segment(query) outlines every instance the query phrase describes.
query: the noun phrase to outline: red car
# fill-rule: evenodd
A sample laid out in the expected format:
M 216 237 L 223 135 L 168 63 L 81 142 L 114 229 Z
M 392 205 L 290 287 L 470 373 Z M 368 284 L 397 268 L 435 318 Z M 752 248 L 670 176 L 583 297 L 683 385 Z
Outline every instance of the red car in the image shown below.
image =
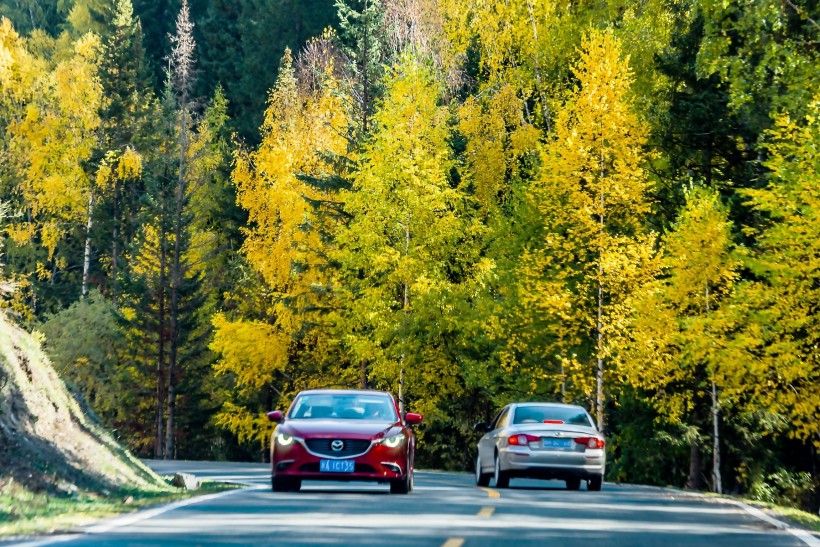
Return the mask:
M 311 390 L 299 393 L 287 413 L 277 410 L 267 414 L 270 420 L 279 424 L 271 438 L 272 488 L 274 492 L 299 491 L 303 480 L 368 481 L 390 483 L 390 493 L 407 494 L 412 490 L 415 441 L 411 426 L 422 422 L 422 415 L 407 412 L 402 420 L 395 400 L 389 393 L 369 390 Z

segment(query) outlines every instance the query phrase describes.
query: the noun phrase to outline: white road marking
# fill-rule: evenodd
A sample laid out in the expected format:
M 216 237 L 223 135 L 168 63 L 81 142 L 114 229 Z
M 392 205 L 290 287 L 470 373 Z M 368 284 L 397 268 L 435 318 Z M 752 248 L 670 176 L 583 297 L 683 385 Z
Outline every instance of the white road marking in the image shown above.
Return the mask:
M 795 528 L 786 523 L 774 518 L 760 510 L 752 506 L 736 500 L 725 500 L 740 507 L 753 516 L 768 523 L 776 528 L 784 530 L 793 535 L 811 547 L 820 547 L 820 541 L 812 534 L 804 530 Z
M 218 537 L 233 536 L 239 528 L 247 534 L 285 532 L 296 533 L 307 530 L 316 531 L 317 523 L 321 523 L 323 533 L 330 535 L 362 534 L 377 530 L 391 529 L 394 533 L 414 537 L 421 535 L 446 537 L 455 530 L 494 531 L 516 530 L 520 532 L 565 531 L 620 533 L 664 533 L 710 537 L 717 535 L 770 535 L 772 531 L 752 526 L 729 523 L 714 524 L 683 522 L 624 521 L 613 518 L 580 518 L 574 517 L 545 519 L 542 515 L 524 515 L 518 514 L 494 515 L 492 519 L 477 518 L 476 514 L 460 515 L 441 513 L 415 513 L 410 524 L 405 514 L 387 513 L 350 514 L 314 511 L 282 514 L 280 519 L 272 519 L 270 513 L 250 514 L 222 513 L 211 512 L 203 519 L 202 515 L 178 516 L 174 518 L 159 518 L 135 524 L 121 530 L 112 530 L 113 534 L 124 533 L 131 537 L 164 535 L 181 537 L 194 534 L 205 534 Z

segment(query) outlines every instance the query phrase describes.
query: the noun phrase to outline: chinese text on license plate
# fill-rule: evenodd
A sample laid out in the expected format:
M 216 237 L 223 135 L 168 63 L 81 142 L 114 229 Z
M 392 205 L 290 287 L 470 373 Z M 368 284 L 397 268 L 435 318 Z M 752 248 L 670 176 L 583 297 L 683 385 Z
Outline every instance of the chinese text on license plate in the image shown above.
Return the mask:
M 354 460 L 320 460 L 320 472 L 350 473 L 354 472 L 355 466 Z
M 545 448 L 561 448 L 565 449 L 567 448 L 571 448 L 573 440 L 569 439 L 543 438 L 542 441 L 542 446 Z

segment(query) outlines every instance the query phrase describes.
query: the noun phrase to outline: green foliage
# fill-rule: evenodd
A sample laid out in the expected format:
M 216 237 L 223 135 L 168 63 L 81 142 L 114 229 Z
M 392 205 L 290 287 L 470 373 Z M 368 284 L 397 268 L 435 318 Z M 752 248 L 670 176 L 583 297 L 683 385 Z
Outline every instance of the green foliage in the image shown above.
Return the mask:
M 772 114 L 785 110 L 796 116 L 804 115 L 804 107 L 811 102 L 820 83 L 820 75 L 816 69 L 820 53 L 815 46 L 820 30 L 817 20 L 817 5 L 812 1 L 797 0 L 786 2 L 766 0 L 752 2 L 701 0 L 698 4 L 704 15 L 704 38 L 698 56 L 699 71 L 704 75 L 717 74 L 727 87 L 730 98 L 729 106 L 743 115 L 744 121 L 759 133 L 768 127 Z
M 764 477 L 757 477 L 749 490 L 749 498 L 759 501 L 794 507 L 807 507 L 816 496 L 817 483 L 811 473 L 807 472 L 795 473 L 782 469 Z
M 210 0 L 209 2 L 192 2 L 192 14 L 199 27 L 197 38 L 201 48 L 199 95 L 211 96 L 217 86 L 221 86 L 229 102 L 232 125 L 247 142 L 257 144 L 261 137 L 257 131 L 262 122 L 269 90 L 273 87 L 277 76 L 277 60 L 281 58 L 287 48 L 298 52 L 311 37 L 319 36 L 324 29 L 336 23 L 336 14 L 332 0 Z
M 65 15 L 65 11 L 59 0 L 23 0 L 14 2 L 5 2 L 0 5 L 0 18 L 7 18 L 20 33 L 28 34 L 36 29 L 40 29 L 52 35 L 57 34 L 58 29 L 62 26 Z
M 559 3 L 542 0 L 336 0 L 193 0 L 184 39 L 169 40 L 181 2 L 78 0 L 64 3 L 23 1 L 1 5 L 0 51 L 0 202 L 9 203 L 4 232 L 5 274 L 18 288 L 4 303 L 27 321 L 53 331 L 55 359 L 108 423 L 115 423 L 131 447 L 148 454 L 167 420 L 165 401 L 178 400 L 176 455 L 264 456 L 270 425 L 263 415 L 305 387 L 372 387 L 401 392 L 405 405 L 428 416 L 420 432 L 419 461 L 431 466 L 470 467 L 471 424 L 509 401 L 527 399 L 580 401 L 608 423 L 613 479 L 693 486 L 717 446 L 726 487 L 809 505 L 803 474 L 817 466 L 818 364 L 817 280 L 818 134 L 818 13 L 814 1 L 659 0 Z M 718 410 L 718 443 L 709 412 Z M 99 290 L 77 303 L 86 285 Z
M 44 348 L 48 353 L 56 371 L 78 391 L 107 426 L 117 428 L 130 418 L 133 401 L 129 388 L 137 378 L 133 378 L 125 365 L 126 355 L 125 339 L 118 326 L 115 307 L 97 291 L 92 291 L 88 297 L 59 312 L 48 317 L 39 328 L 45 336 Z

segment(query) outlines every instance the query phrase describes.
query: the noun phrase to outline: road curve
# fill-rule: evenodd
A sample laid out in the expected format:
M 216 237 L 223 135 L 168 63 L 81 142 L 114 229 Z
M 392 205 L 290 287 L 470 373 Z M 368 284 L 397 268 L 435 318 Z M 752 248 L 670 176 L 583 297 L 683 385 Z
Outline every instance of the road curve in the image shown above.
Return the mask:
M 106 546 L 184 545 L 304 545 L 327 546 L 368 545 L 458 547 L 513 545 L 701 546 L 708 545 L 754 547 L 820 545 L 816 538 L 804 532 L 802 540 L 793 530 L 779 529 L 752 515 L 739 505 L 707 499 L 698 495 L 666 489 L 605 484 L 603 492 L 569 491 L 558 481 L 512 480 L 510 489 L 475 488 L 471 475 L 417 471 L 415 491 L 409 495 L 389 495 L 387 485 L 305 482 L 300 493 L 272 493 L 269 488 L 269 467 L 259 464 L 148 461 L 149 465 L 161 474 L 188 472 L 203 478 L 240 482 L 250 488 L 186 501 L 89 526 L 71 534 L 25 543 L 29 546 L 58 544 Z

